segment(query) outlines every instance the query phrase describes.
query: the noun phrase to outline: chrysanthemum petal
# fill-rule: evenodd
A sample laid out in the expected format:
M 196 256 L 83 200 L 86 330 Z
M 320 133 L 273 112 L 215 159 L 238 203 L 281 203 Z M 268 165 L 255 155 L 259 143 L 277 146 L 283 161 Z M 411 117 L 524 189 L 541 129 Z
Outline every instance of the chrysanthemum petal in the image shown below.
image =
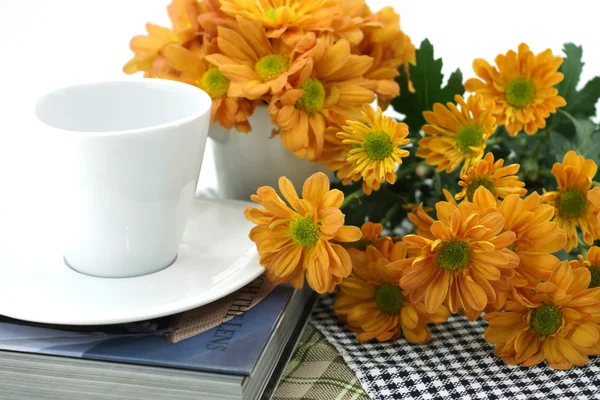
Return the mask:
M 330 185 L 329 180 L 324 173 L 318 172 L 309 177 L 304 184 L 302 194 L 303 198 L 309 200 L 315 204 L 319 204 L 323 196 L 329 191 Z
M 275 256 L 268 267 L 274 274 L 280 277 L 285 277 L 291 275 L 294 270 L 298 267 L 300 259 L 302 253 L 301 249 L 297 246 L 293 244 L 288 244 L 279 251 Z
M 484 290 L 478 285 L 474 281 L 472 277 L 468 276 L 458 280 L 460 291 L 462 298 L 466 304 L 463 304 L 463 306 L 471 308 L 475 310 L 483 310 L 488 303 L 487 296 Z
M 434 276 L 425 293 L 425 304 L 428 312 L 433 313 L 439 309 L 443 302 L 446 297 L 451 278 L 449 272 L 439 271 L 435 277 Z
M 406 306 L 401 309 L 401 320 L 404 325 L 409 329 L 414 329 L 418 323 L 419 322 L 419 318 L 417 312 L 414 308 L 410 306 Z
M 583 355 L 576 349 L 572 346 L 570 342 L 566 340 L 559 336 L 556 336 L 557 347 L 560 352 L 568 361 L 574 365 L 580 366 L 584 366 L 588 361 L 588 357 Z
M 540 343 L 539 339 L 529 330 L 522 330 L 517 336 L 515 342 L 515 350 L 517 355 L 516 362 L 522 362 L 529 358 L 538 352 L 539 347 Z
M 572 333 L 572 338 L 577 345 L 587 347 L 592 346 L 600 340 L 600 336 L 596 325 L 589 323 L 582 323 L 575 328 Z
M 339 242 L 353 242 L 358 241 L 361 237 L 361 232 L 359 228 L 352 226 L 341 226 L 337 231 L 333 239 Z

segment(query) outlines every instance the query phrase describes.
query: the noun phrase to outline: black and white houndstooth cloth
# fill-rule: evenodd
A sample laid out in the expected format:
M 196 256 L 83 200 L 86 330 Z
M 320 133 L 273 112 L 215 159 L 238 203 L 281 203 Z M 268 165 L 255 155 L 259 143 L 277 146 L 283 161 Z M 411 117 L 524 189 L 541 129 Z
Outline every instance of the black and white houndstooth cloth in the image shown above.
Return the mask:
M 600 399 L 600 357 L 596 357 L 585 367 L 562 371 L 552 370 L 545 364 L 529 368 L 504 365 L 501 359 L 493 355 L 493 347 L 484 340 L 483 335 L 486 324 L 483 320 L 471 322 L 462 317 L 454 316 L 445 324 L 431 326 L 432 340 L 427 346 L 411 345 L 401 339 L 387 343 L 361 343 L 356 341 L 354 333 L 348 331 L 339 323 L 333 310 L 333 296 L 323 296 L 312 315 L 312 322 L 335 347 L 357 376 L 366 392 L 374 399 L 525 399 Z

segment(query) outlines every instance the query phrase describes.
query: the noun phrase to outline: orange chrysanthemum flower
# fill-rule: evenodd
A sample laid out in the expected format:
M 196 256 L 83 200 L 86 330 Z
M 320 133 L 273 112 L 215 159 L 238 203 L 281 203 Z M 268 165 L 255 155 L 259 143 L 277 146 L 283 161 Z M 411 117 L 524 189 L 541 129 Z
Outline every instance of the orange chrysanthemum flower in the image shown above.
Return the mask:
M 596 207 L 600 210 L 600 191 L 598 190 L 592 190 L 588 192 L 588 197 L 587 195 L 588 201 L 589 201 Z M 600 212 L 598 215 L 598 223 L 600 226 Z
M 545 119 L 555 112 L 557 108 L 565 106 L 566 102 L 563 97 L 558 96 L 558 90 L 553 86 L 563 80 L 563 73 L 557 72 L 564 59 L 560 57 L 554 57 L 550 48 L 536 55 L 523 43 L 518 46 L 518 52 L 508 51 L 506 55 L 500 54 L 495 58 L 496 66 L 492 67 L 488 62 L 482 59 L 474 59 L 473 68 L 478 78 L 468 79 L 465 83 L 466 90 L 480 94 L 487 100 L 495 101 L 495 109 L 494 113 L 498 124 L 503 125 L 511 136 L 516 136 L 523 128 L 527 134 L 532 135 L 546 126 Z
M 324 148 L 324 133 L 328 124 L 329 114 L 333 111 L 353 118 L 363 104 L 374 101 L 374 92 L 368 88 L 372 84 L 362 76 L 372 65 L 372 57 L 350 54 L 350 43 L 342 39 L 332 44 L 329 38 L 322 37 L 318 40 L 315 48 L 308 53 L 307 64 L 289 90 L 278 96 L 273 97 L 270 104 L 271 121 L 278 126 L 283 146 L 298 156 L 313 161 L 320 159 Z
M 212 98 L 211 123 L 216 120 L 226 129 L 236 128 L 239 132 L 248 132 L 252 129 L 247 119 L 253 112 L 257 104 L 244 98 L 227 97 L 230 81 L 218 69 L 205 62 L 205 56 L 209 50 L 210 45 L 206 43 L 202 46 L 198 40 L 188 44 L 188 48 L 173 44 L 167 46 L 163 51 L 163 55 L 157 58 L 153 64 L 153 68 L 148 71 L 148 77 L 176 80 L 197 86 L 205 91 Z
M 361 179 L 361 174 L 355 171 L 354 165 L 345 162 L 351 148 L 343 143 L 343 140 L 336 135 L 342 130 L 348 120 L 347 118 L 343 121 L 337 121 L 333 122 L 325 129 L 324 140 L 324 149 L 322 154 L 317 162 L 325 164 L 327 169 L 335 172 L 337 178 L 341 181 L 343 185 L 348 185 Z
M 488 139 L 496 131 L 496 121 L 493 115 L 494 103 L 490 102 L 484 103 L 483 97 L 479 95 L 472 95 L 465 101 L 461 95 L 455 95 L 455 101 L 460 106 L 460 110 L 452 103 L 448 102 L 446 107 L 440 103 L 435 103 L 432 111 L 426 111 L 422 114 L 428 123 L 421 128 L 427 136 L 419 141 L 419 148 L 416 155 L 425 159 L 428 164 L 436 166 L 438 171 L 452 172 L 463 163 L 461 175 L 465 174 L 474 161 L 481 159 Z
M 363 224 L 361 228 L 362 236 L 361 240 L 365 240 L 371 242 L 367 244 L 375 245 L 375 241 L 379 238 L 383 230 L 383 226 L 381 224 L 368 221 Z
M 398 236 L 381 236 L 383 229 L 383 225 L 379 223 L 375 223 L 368 221 L 361 226 L 362 237 L 359 241 L 345 245 L 346 248 L 352 248 L 364 251 L 370 245 L 374 246 L 382 252 L 385 247 L 385 243 L 390 240 L 394 243 L 402 241 L 402 237 Z M 411 252 L 413 249 L 408 247 L 409 256 L 413 256 Z
M 216 40 L 219 53 L 207 55 L 206 60 L 217 67 L 221 73 L 231 81 L 228 93 L 230 97 L 245 97 L 252 100 L 261 98 L 266 95 L 279 94 L 288 82 L 289 76 L 299 71 L 307 62 L 307 57 L 300 57 L 295 47 L 288 46 L 280 39 L 269 40 L 263 27 L 257 22 L 245 19 L 238 16 L 235 28 L 218 27 L 218 36 Z M 302 40 L 297 46 L 310 48 L 314 43 L 314 35 L 306 35 L 307 41 Z
M 340 320 L 344 321 L 349 329 L 358 333 L 357 337 L 358 341 L 369 341 L 375 339 L 380 342 L 398 339 L 401 335 L 410 343 L 423 344 L 429 342 L 431 338 L 426 322 L 441 323 L 448 319 L 448 311 L 444 306 L 440 306 L 434 313 L 428 313 L 422 303 L 416 303 L 411 302 L 407 293 L 397 285 L 402 271 L 397 267 L 393 267 L 390 263 L 407 258 L 407 247 L 403 242 L 393 243 L 390 237 L 380 244 L 379 249 L 372 245 L 368 246 L 365 252 L 355 249 L 349 250 L 353 265 L 353 270 L 351 275 L 343 280 L 338 291 L 334 308 Z
M 511 194 L 517 194 L 520 196 L 526 195 L 525 183 L 521 182 L 516 174 L 519 170 L 520 164 L 512 164 L 504 167 L 504 159 L 494 160 L 494 156 L 491 152 L 486 154 L 484 158 L 478 161 L 468 169 L 467 174 L 462 175 L 458 185 L 463 187 L 463 190 L 455 196 L 456 200 L 460 200 L 466 197 L 471 202 L 476 189 L 482 186 L 490 190 L 496 198 L 501 199 L 506 197 Z
M 383 226 L 381 224 L 368 221 L 362 225 L 361 229 L 362 237 L 358 241 L 351 243 L 345 245 L 346 248 L 353 248 L 365 251 L 368 246 L 372 245 L 380 248 L 382 244 L 385 240 L 390 239 L 387 237 L 380 237 L 383 230 Z
M 343 131 L 338 133 L 337 136 L 347 148 L 342 159 L 328 163 L 328 169 L 337 170 L 337 177 L 343 181 L 362 179 L 362 185 L 364 192 L 368 195 L 380 189 L 381 184 L 387 182 L 393 185 L 396 181 L 396 166 L 402 163 L 402 158 L 409 155 L 409 151 L 399 148 L 411 142 L 408 138 L 408 128 L 406 124 L 397 122 L 392 118 L 383 115 L 380 107 L 377 112 L 368 104 L 364 104 L 362 114 L 362 121 L 347 121 L 348 125 L 343 127 Z
M 480 189 L 468 207 L 485 215 L 492 213 L 500 212 L 504 217 L 504 227 L 502 232 L 509 231 L 515 233 L 515 240 L 509 249 L 519 257 L 518 265 L 514 270 L 514 276 L 507 279 L 511 291 L 501 290 L 497 291 L 494 302 L 490 304 L 490 309 L 500 309 L 505 303 L 510 292 L 516 298 L 520 298 L 523 292 L 529 291 L 542 280 L 547 280 L 554 266 L 560 262 L 553 254 L 563 248 L 567 240 L 565 232 L 559 228 L 557 222 L 550 222 L 553 216 L 553 207 L 541 203 L 539 194 L 533 193 L 523 200 L 516 194 L 509 195 L 500 203 L 488 189 Z M 437 240 L 431 232 L 431 226 L 435 221 L 422 210 L 407 216 L 415 224 L 417 235 L 432 240 Z M 448 199 L 450 193 L 444 193 Z
M 424 301 L 428 311 L 433 312 L 445 303 L 453 314 L 463 310 L 469 319 L 476 319 L 485 307 L 496 300 L 497 293 L 510 291 L 508 280 L 514 276 L 514 270 L 518 265 L 519 259 L 508 247 L 512 245 L 515 239 L 514 232 L 502 232 L 505 220 L 502 214 L 498 212 L 485 213 L 472 203 L 464 201 L 457 206 L 448 202 L 439 202 L 436 206 L 438 220 L 431 225 L 431 233 L 436 239 L 432 240 L 418 235 L 407 235 L 403 242 L 421 249 L 421 255 L 415 258 L 395 262 L 404 270 L 399 286 L 410 292 L 410 299 L 414 302 Z M 488 190 L 480 188 L 476 193 Z
M 171 29 L 150 23 L 146 24 L 146 29 L 149 35 L 139 35 L 132 38 L 130 42 L 130 48 L 136 55 L 123 66 L 123 71 L 127 74 L 133 74 L 137 72 L 145 72 L 150 70 L 155 59 L 166 46 L 173 43 L 184 44 L 198 36 L 198 24 L 197 19 L 201 11 L 200 3 L 195 0 L 173 0 L 167 8 L 172 27 Z
M 428 239 L 435 240 L 435 236 L 431 232 L 431 225 L 436 221 L 429 215 L 435 210 L 431 207 L 425 206 L 421 203 L 414 209 L 410 210 L 407 216 L 414 226 L 414 231 L 416 235 L 424 237 Z M 445 189 L 442 189 L 443 194 L 447 202 L 455 206 L 458 204 L 451 193 Z
M 399 74 L 400 66 L 404 65 L 404 73 L 408 73 L 408 63 L 415 63 L 416 49 L 409 36 L 400 29 L 400 17 L 393 8 L 388 6 L 369 16 L 364 26 L 365 36 L 359 47 L 360 54 L 366 54 L 373 58 L 373 65 L 365 74 L 365 78 L 374 80 L 377 84 L 375 91 L 379 105 L 384 109 L 388 106 L 392 99 L 400 95 L 400 88 L 395 79 Z
M 504 310 L 486 314 L 484 318 L 489 324 L 484 335 L 488 342 L 495 345 L 494 354 L 502 358 L 506 364 L 514 365 L 533 366 L 545 361 L 554 369 L 570 369 L 573 365 L 582 366 L 588 362 L 588 356 L 600 354 L 600 302 L 598 289 L 589 290 L 590 274 L 586 268 L 572 269 L 567 261 L 556 266 L 547 282 L 539 283 L 531 293 L 529 304 L 525 305 L 513 300 L 508 301 Z
M 512 194 L 506 197 L 498 207 L 496 199 L 489 190 L 479 190 L 472 203 L 480 210 L 485 213 L 500 212 L 504 217 L 504 225 L 503 232 L 511 232 L 515 234 L 515 240 L 510 248 L 518 257 L 519 261 L 514 276 L 508 280 L 513 297 L 518 300 L 533 288 L 542 280 L 548 279 L 554 267 L 559 263 L 559 259 L 552 254 L 563 248 L 567 241 L 566 233 L 554 222 L 550 222 L 553 216 L 552 206 L 541 204 L 539 195 L 535 192 L 524 199 L 520 198 L 518 194 Z M 499 291 L 492 306 L 495 309 L 499 309 L 505 304 L 509 292 Z
M 197 19 L 199 25 L 199 29 L 202 36 L 210 39 L 215 38 L 218 34 L 218 27 L 224 27 L 233 28 L 237 25 L 235 19 L 221 10 L 221 0 L 200 0 L 199 2 L 201 11 Z M 197 0 L 180 0 L 178 1 L 193 2 Z
M 193 34 L 189 31 L 185 31 L 179 34 L 167 28 L 150 23 L 145 25 L 148 35 L 139 35 L 132 38 L 130 42 L 130 48 L 136 55 L 123 66 L 123 71 L 127 74 L 133 74 L 139 72 L 145 72 L 151 69 L 154 61 L 162 49 L 170 44 L 177 43 L 183 43 L 193 38 Z
M 555 163 L 552 170 L 558 184 L 557 191 L 545 193 L 542 198 L 545 202 L 555 206 L 555 220 L 567 234 L 568 238 L 565 250 L 569 252 L 578 245 L 577 226 L 581 229 L 584 241 L 589 245 L 593 244 L 594 240 L 600 239 L 600 226 L 598 222 L 600 207 L 588 200 L 600 195 L 600 187 L 592 187 L 592 181 L 598 168 L 593 160 L 587 160 L 582 156 L 578 156 L 574 151 L 570 151 L 565 154 L 562 163 Z
M 327 164 L 336 160 L 341 160 L 346 153 L 347 155 L 347 147 L 343 144 L 342 140 L 337 137 L 337 133 L 341 131 L 349 117 L 344 114 L 333 111 L 329 111 L 327 119 L 327 125 L 324 131 L 324 140 L 323 149 L 320 157 L 316 162 L 323 164 Z M 347 184 L 351 181 L 349 181 L 344 184 Z
M 352 267 L 350 258 L 345 248 L 334 242 L 355 242 L 361 238 L 360 228 L 344 225 L 344 216 L 339 208 L 345 198 L 340 190 L 330 190 L 329 180 L 324 173 L 316 173 L 305 181 L 302 194 L 303 199 L 299 198 L 291 182 L 285 177 L 279 178 L 279 188 L 287 203 L 282 200 L 273 188 L 266 186 L 259 188 L 256 195 L 252 195 L 252 200 L 265 208 L 248 207 L 245 211 L 245 218 L 258 225 L 250 230 L 249 238 L 256 243 L 258 251 L 261 256 L 260 262 L 266 269 L 266 276 L 272 284 L 279 284 L 290 282 L 296 288 L 302 288 L 305 277 L 310 287 L 319 293 L 332 292 L 340 281 L 350 274 Z
M 198 31 L 199 28 L 198 17 L 203 11 L 206 11 L 205 0 L 200 1 L 196 0 L 174 0 L 167 6 L 167 10 L 174 32 L 182 32 L 188 30 L 194 32 Z
M 222 11 L 234 17 L 240 16 L 244 18 L 258 22 L 266 30 L 268 38 L 278 38 L 288 31 L 284 37 L 288 42 L 292 40 L 296 31 L 321 31 L 330 30 L 332 19 L 341 13 L 335 1 L 331 0 L 220 0 Z
M 435 221 L 427 212 L 422 203 L 421 203 L 414 212 L 411 212 L 407 214 L 408 219 L 412 222 L 415 227 L 415 234 L 422 237 L 432 240 L 435 240 L 435 236 L 431 233 L 431 226 Z
M 363 41 L 364 37 L 363 29 L 365 25 L 365 21 L 372 13 L 365 1 L 366 0 L 346 0 L 338 2 L 338 6 L 341 12 L 332 19 L 332 33 L 336 39 L 345 39 L 354 47 L 359 45 Z
M 591 278 L 589 288 L 596 288 L 600 287 L 600 247 L 592 246 L 588 251 L 586 257 L 579 255 L 577 260 L 570 261 L 573 268 L 583 267 L 587 268 L 590 272 Z
M 425 206 L 425 207 L 421 204 L 418 205 L 414 203 L 405 203 L 407 204 L 403 204 L 401 208 L 408 213 L 414 213 L 418 212 L 419 209 L 421 209 L 428 213 L 434 211 L 433 207 Z

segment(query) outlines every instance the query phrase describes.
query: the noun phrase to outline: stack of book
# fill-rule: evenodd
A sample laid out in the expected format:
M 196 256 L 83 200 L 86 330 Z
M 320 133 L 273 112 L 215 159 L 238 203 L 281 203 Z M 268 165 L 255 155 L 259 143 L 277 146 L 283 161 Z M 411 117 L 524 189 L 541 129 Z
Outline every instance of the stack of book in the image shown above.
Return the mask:
M 0 398 L 17 399 L 152 399 L 249 399 L 268 398 L 284 369 L 316 298 L 309 288 L 298 291 L 289 286 L 277 286 L 257 304 L 252 298 L 267 284 L 262 276 L 228 297 L 228 301 L 217 307 L 210 305 L 173 316 L 135 323 L 99 326 L 50 326 L 0 317 Z M 210 321 L 217 321 L 211 329 L 203 330 Z

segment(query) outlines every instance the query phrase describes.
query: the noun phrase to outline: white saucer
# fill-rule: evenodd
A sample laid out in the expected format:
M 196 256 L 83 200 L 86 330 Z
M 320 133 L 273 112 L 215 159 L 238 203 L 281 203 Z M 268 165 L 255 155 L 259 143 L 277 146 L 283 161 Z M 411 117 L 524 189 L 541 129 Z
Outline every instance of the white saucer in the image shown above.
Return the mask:
M 42 323 L 82 325 L 110 324 L 136 321 L 168 315 L 198 307 L 230 294 L 259 276 L 264 270 L 259 264 L 255 246 L 247 237 L 252 224 L 245 219 L 243 211 L 250 203 L 215 199 L 197 199 L 195 203 L 176 261 L 164 270 L 149 275 L 133 278 L 99 278 L 80 274 L 64 264 L 60 248 L 53 246 L 52 231 L 47 227 L 33 230 L 29 225 L 29 237 L 18 237 L 22 231 L 15 230 L 0 242 L 0 315 Z

